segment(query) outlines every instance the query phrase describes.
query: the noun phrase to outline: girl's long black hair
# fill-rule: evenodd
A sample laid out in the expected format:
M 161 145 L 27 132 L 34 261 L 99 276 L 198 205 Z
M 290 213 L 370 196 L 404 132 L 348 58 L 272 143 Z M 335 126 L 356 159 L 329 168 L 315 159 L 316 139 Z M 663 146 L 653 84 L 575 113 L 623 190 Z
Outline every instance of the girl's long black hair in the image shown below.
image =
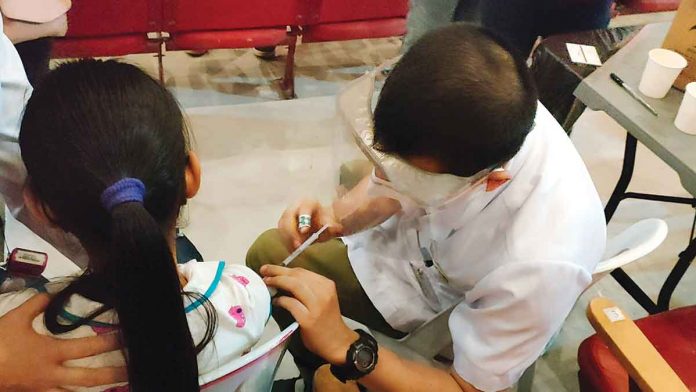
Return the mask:
M 210 327 L 204 341 L 195 346 L 187 323 L 180 284 L 167 236 L 171 234 L 180 207 L 185 201 L 185 172 L 188 156 L 188 145 L 183 117 L 176 101 L 169 92 L 137 67 L 114 61 L 82 60 L 63 64 L 47 75 L 34 92 L 27 105 L 19 137 L 22 156 L 28 171 L 28 185 L 52 221 L 64 230 L 73 234 L 82 242 L 90 257 L 89 269 L 54 297 L 45 312 L 45 324 L 52 333 L 62 333 L 82 325 L 85 321 L 66 325 L 60 314 L 73 293 L 105 304 L 87 319 L 93 318 L 109 309 L 116 310 L 127 363 L 131 391 L 199 391 L 196 354 L 215 332 Z M 126 176 L 140 179 L 146 186 L 145 203 L 124 203 L 107 212 L 100 203 L 100 196 L 107 187 Z M 208 308 L 205 316 L 214 317 Z

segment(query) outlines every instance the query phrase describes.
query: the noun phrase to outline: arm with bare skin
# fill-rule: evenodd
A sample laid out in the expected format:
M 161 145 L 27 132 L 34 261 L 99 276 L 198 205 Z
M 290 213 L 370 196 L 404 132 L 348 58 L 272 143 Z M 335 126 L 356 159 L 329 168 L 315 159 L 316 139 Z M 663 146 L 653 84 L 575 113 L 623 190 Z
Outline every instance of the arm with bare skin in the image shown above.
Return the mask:
M 78 339 L 64 340 L 38 334 L 33 330 L 32 321 L 44 310 L 50 298 L 44 294 L 37 294 L 17 308 L 0 317 L 0 391 L 61 391 L 60 386 L 69 385 L 86 387 L 110 384 L 127 381 L 127 372 L 125 368 L 105 368 L 89 369 L 63 366 L 64 362 L 119 349 L 120 345 L 116 334 L 103 335 Z
M 319 237 L 319 241 L 324 241 L 339 236 L 352 234 L 381 223 L 401 210 L 401 206 L 398 201 L 385 197 L 371 198 L 367 193 L 369 177 L 365 177 L 355 187 L 340 198 L 333 202 L 331 206 L 324 206 L 315 199 L 305 199 L 285 210 L 278 223 L 278 228 L 281 234 L 291 249 L 295 249 L 312 234 L 325 225 L 330 227 Z M 299 215 L 310 215 L 312 219 L 312 226 L 304 229 L 298 229 L 298 219 Z
M 358 334 L 347 326 L 341 317 L 339 305 L 334 282 L 322 276 L 300 268 L 288 268 L 266 264 L 260 271 L 266 284 L 289 294 L 275 298 L 274 303 L 290 312 L 300 325 L 301 338 L 308 349 L 323 358 L 328 362 L 339 366 L 344 363 L 349 346 L 358 338 Z M 380 347 L 378 364 L 372 373 L 360 379 L 360 383 L 372 391 L 385 392 L 427 391 L 452 392 L 474 392 L 478 390 L 454 372 L 434 368 L 401 358 L 386 348 Z

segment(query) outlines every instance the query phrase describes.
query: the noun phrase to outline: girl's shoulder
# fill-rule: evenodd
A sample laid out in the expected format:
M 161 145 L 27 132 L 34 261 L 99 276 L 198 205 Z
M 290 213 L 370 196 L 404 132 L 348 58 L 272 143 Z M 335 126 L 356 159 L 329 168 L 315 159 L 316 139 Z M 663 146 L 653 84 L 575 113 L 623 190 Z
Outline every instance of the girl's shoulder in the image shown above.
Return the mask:
M 227 262 L 225 260 L 197 262 L 193 260 L 183 264 L 178 265 L 179 272 L 185 277 L 187 282 L 183 291 L 194 292 L 198 292 L 202 294 L 214 291 L 220 284 L 229 280 L 242 287 L 246 287 L 250 285 L 260 285 L 265 286 L 260 276 L 252 270 L 244 265 Z
M 212 302 L 214 306 L 236 306 L 244 304 L 251 307 L 266 309 L 270 303 L 270 295 L 266 286 L 260 276 L 249 268 L 243 265 L 221 261 L 198 262 L 192 261 L 179 265 L 179 271 L 186 278 L 187 282 L 183 289 L 184 292 L 197 294 Z M 187 313 L 199 306 L 201 301 L 194 298 L 190 300 L 186 307 Z

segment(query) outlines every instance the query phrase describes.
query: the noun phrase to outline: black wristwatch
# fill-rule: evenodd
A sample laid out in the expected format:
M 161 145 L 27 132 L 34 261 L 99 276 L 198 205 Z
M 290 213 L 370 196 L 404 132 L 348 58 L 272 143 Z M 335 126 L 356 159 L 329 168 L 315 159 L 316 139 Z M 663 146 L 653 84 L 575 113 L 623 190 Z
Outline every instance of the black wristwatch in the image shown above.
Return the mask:
M 356 380 L 365 376 L 372 372 L 376 366 L 378 359 L 378 347 L 376 339 L 363 330 L 359 329 L 355 330 L 360 336 L 349 348 L 346 355 L 346 363 L 342 366 L 331 365 L 330 369 L 333 375 L 339 380 L 344 383 L 349 380 Z

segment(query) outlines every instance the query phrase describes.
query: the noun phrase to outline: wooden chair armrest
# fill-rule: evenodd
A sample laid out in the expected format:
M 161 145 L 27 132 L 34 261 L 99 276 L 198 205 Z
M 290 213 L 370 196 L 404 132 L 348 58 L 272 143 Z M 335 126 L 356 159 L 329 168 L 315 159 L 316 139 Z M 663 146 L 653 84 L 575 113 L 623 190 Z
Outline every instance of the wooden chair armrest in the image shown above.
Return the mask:
M 624 312 L 611 301 L 605 298 L 600 297 L 592 299 L 587 310 L 588 319 L 597 333 L 607 345 L 642 391 L 665 391 L 674 392 L 683 391 L 688 392 L 689 390 L 633 321 L 625 316 Z

